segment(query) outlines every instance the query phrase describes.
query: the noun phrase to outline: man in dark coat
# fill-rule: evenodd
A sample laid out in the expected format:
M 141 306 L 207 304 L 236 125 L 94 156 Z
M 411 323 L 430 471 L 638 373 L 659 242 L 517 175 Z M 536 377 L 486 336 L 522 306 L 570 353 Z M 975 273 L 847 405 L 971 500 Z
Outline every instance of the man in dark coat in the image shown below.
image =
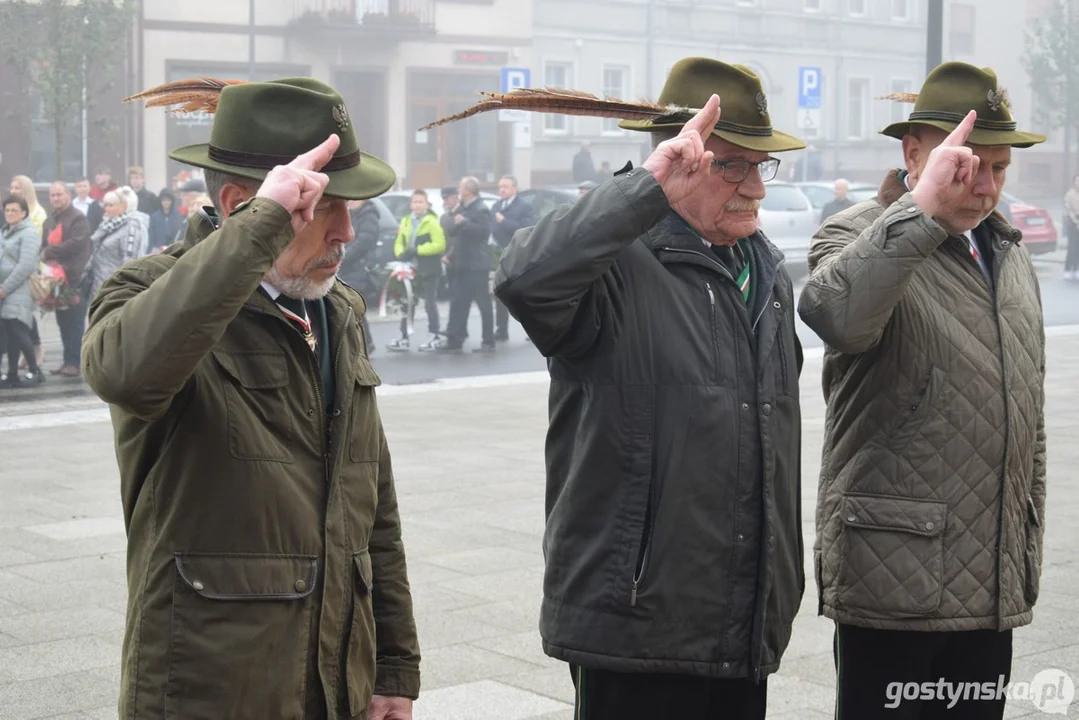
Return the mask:
M 454 239 L 452 234 L 454 223 L 454 215 L 459 202 L 458 188 L 454 186 L 447 186 L 442 188 L 441 193 L 444 211 L 440 218 L 446 242 L 446 251 L 442 258 L 445 269 L 446 284 L 451 294 L 453 289 L 455 273 L 451 260 Z
M 72 197 L 65 183 L 55 181 L 50 188 L 49 197 L 54 211 L 43 227 L 43 249 L 41 255 L 43 262 L 57 262 L 63 269 L 69 286 L 77 288 L 91 256 L 90 226 L 87 217 L 72 205 Z M 73 377 L 80 376 L 80 347 L 86 320 L 86 315 L 89 298 L 80 298 L 80 302 L 72 307 L 57 309 L 55 314 L 63 345 L 63 362 L 51 374 Z
M 535 214 L 532 205 L 518 197 L 518 183 L 514 176 L 505 176 L 500 179 L 498 191 L 500 199 L 492 208 L 491 233 L 500 254 L 508 246 L 515 232 L 520 229 L 535 224 Z M 495 299 L 495 341 L 508 341 L 508 312 L 504 304 Z
M 592 181 L 596 180 L 596 172 L 594 162 L 590 150 L 590 144 L 586 142 L 582 144 L 580 149 L 573 159 L 572 169 L 574 182 L 579 183 L 585 181 Z
M 176 205 L 174 193 L 166 188 L 161 191 L 158 198 L 160 208 L 150 216 L 150 233 L 149 252 L 156 252 L 173 243 L 184 223 L 184 217 Z M 140 207 L 142 202 L 140 198 Z
M 685 117 L 621 122 L 623 128 L 652 132 L 655 149 L 642 166 L 605 181 L 567 209 L 544 216 L 535 227 L 518 232 L 500 261 L 495 290 L 547 359 L 551 376 L 547 442 L 547 522 L 544 543 L 546 566 L 539 626 L 546 654 L 571 663 L 579 717 L 605 719 L 764 720 L 767 676 L 778 669 L 804 589 L 800 494 L 799 344 L 795 333 L 793 288 L 778 251 L 756 227 L 756 210 L 780 164 L 771 153 L 804 148 L 804 143 L 772 129 L 760 80 L 746 68 L 691 57 L 674 65 L 658 102 L 700 109 L 688 122 Z
M 840 178 L 834 182 L 834 199 L 825 204 L 821 211 L 820 221 L 822 224 L 829 218 L 848 208 L 853 206 L 854 202 L 848 197 L 849 188 L 849 184 L 846 179 Z
M 490 237 L 491 213 L 479 196 L 481 186 L 475 177 L 464 177 L 458 187 L 460 202 L 454 210 L 450 230 L 452 241 L 452 253 L 449 262 L 454 271 L 454 284 L 446 333 L 446 344 L 439 350 L 459 353 L 468 334 L 467 324 L 471 303 L 476 303 L 480 311 L 482 327 L 482 344 L 473 352 L 492 352 L 495 348 L 492 301 L 489 284 L 492 259 L 489 243 Z

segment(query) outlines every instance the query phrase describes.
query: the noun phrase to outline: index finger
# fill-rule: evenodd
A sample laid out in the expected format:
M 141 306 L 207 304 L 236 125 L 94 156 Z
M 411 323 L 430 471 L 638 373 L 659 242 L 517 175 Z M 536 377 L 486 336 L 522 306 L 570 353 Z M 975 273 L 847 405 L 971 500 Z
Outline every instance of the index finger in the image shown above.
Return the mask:
M 971 110 L 955 129 L 947 137 L 941 144 L 944 146 L 956 147 L 965 145 L 973 129 L 977 115 L 976 111 Z
M 319 171 L 329 162 L 340 145 L 340 137 L 336 134 L 332 134 L 319 145 L 305 153 L 297 157 L 289 163 L 288 167 L 303 170 Z
M 700 134 L 702 138 L 707 138 L 714 128 L 720 117 L 720 99 L 718 95 L 712 94 L 705 106 L 686 123 L 683 128 L 682 133 L 696 130 Z

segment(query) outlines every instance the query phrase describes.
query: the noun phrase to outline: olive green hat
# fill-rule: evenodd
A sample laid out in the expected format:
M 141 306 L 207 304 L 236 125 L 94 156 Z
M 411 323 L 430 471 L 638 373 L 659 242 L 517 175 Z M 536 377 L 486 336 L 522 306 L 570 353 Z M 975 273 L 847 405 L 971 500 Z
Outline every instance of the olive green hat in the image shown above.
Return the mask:
M 929 125 L 951 133 L 972 109 L 978 114 L 967 143 L 974 145 L 1028 147 L 1046 140 L 1046 136 L 1017 130 L 1017 124 L 1011 115 L 1009 98 L 1006 89 L 999 87 L 996 74 L 989 68 L 981 68 L 962 62 L 948 62 L 938 66 L 931 71 L 918 94 L 902 94 L 885 96 L 890 99 L 916 103 L 907 121 L 894 123 L 882 130 L 881 134 L 902 140 L 913 125 Z
M 321 170 L 331 178 L 324 195 L 347 199 L 367 199 L 384 193 L 394 185 L 397 175 L 387 164 L 375 157 L 359 150 L 353 122 L 342 97 L 330 86 L 312 78 L 286 78 L 265 82 L 252 82 L 227 85 L 221 89 L 214 113 L 210 142 L 182 147 L 169 153 L 169 157 L 185 164 L 260 181 L 277 165 L 284 165 L 322 143 L 333 133 L 340 137 L 340 145 L 330 162 Z
M 694 112 L 704 107 L 712 94 L 720 95 L 721 117 L 712 133 L 738 147 L 761 152 L 777 152 L 804 149 L 805 143 L 796 138 L 773 129 L 768 111 L 768 103 L 758 76 L 745 66 L 729 64 L 706 58 L 695 57 L 682 59 L 672 67 L 658 100 L 658 105 L 674 105 L 688 108 Z M 630 130 L 651 132 L 665 129 L 682 127 L 690 117 L 662 118 L 655 120 L 623 120 L 618 126 Z

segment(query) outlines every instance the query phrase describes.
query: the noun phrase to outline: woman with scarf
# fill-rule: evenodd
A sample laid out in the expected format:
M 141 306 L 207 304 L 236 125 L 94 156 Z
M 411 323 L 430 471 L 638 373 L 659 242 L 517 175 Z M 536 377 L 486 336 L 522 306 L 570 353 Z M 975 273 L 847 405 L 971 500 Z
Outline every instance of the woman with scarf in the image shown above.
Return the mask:
M 86 305 L 90 303 L 105 280 L 114 272 L 129 261 L 146 254 L 148 242 L 148 228 L 145 214 L 137 211 L 137 195 L 128 186 L 105 194 L 103 201 L 105 219 L 91 237 L 93 252 L 88 270 L 89 276 L 89 291 L 86 298 Z
M 12 195 L 3 202 L 4 224 L 0 228 L 0 334 L 7 342 L 0 344 L 8 353 L 8 371 L 0 387 L 15 388 L 24 384 L 17 371 L 20 353 L 26 358 L 29 368 L 25 382 L 36 384 L 44 383 L 45 377 L 36 361 L 31 333 L 33 322 L 33 301 L 28 282 L 30 276 L 37 267 L 40 248 L 40 233 L 36 231 L 29 216 L 28 204 L 24 198 Z

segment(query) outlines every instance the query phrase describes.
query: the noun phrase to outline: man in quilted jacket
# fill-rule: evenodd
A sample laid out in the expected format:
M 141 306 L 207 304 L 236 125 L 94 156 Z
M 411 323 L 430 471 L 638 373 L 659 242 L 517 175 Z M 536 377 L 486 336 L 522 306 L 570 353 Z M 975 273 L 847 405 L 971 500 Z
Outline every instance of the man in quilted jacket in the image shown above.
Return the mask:
M 934 684 L 943 695 L 962 682 L 996 687 L 1010 679 L 1013 628 L 1029 624 L 1038 593 L 1045 502 L 1044 333 L 1038 280 L 1021 235 L 995 211 L 1014 147 L 1029 147 L 1045 137 L 1018 131 L 994 72 L 962 63 L 946 63 L 930 73 L 908 120 L 881 131 L 902 141 L 905 167 L 886 176 L 876 200 L 863 202 L 829 219 L 819 230 L 810 249 L 811 277 L 800 299 L 800 316 L 827 343 L 823 382 L 828 407 L 816 521 L 815 565 L 820 613 L 836 621 L 837 719 L 889 717 L 936 718 L 952 699 L 904 699 L 894 691 L 905 683 Z M 972 693 L 948 710 L 948 718 L 1002 718 L 1005 702 L 993 694 Z

